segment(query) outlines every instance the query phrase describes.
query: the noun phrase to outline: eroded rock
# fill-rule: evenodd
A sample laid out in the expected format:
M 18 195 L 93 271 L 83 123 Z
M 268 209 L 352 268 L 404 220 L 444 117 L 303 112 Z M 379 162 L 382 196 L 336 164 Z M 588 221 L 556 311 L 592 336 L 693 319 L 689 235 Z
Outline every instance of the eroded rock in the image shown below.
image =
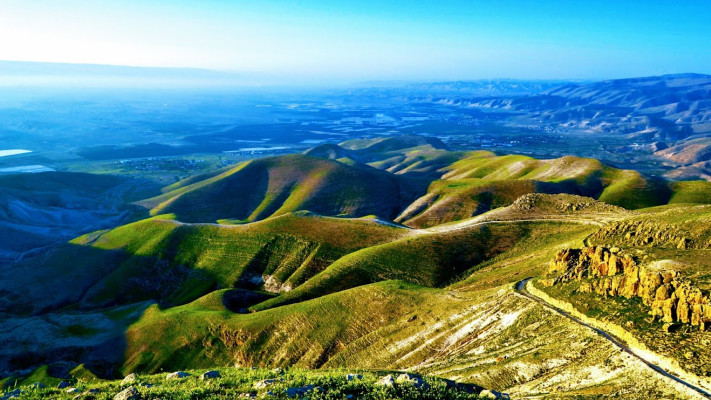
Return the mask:
M 639 297 L 650 309 L 649 314 L 667 323 L 677 322 L 699 326 L 703 331 L 711 321 L 711 300 L 708 294 L 684 280 L 677 271 L 663 269 L 646 266 L 639 266 L 632 256 L 617 249 L 615 251 L 601 246 L 578 249 L 562 249 L 549 264 L 549 274 L 556 277 L 541 280 L 542 284 L 549 286 L 574 280 L 581 281 L 579 291 L 585 293 L 594 293 L 606 296 L 620 296 L 628 298 Z

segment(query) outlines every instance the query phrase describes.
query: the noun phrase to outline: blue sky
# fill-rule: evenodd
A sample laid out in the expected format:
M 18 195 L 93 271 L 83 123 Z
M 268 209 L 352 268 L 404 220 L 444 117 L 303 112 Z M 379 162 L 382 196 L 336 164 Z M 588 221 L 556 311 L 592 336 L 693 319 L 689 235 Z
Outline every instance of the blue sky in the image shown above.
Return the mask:
M 166 0 L 160 1 L 0 0 L 0 59 L 124 65 L 207 68 L 306 81 L 355 81 L 381 79 L 414 80 L 509 78 L 534 79 L 596 79 L 687 72 L 711 73 L 711 4 L 707 0 L 665 1 L 553 0 L 375 1 L 258 0 L 254 1 Z

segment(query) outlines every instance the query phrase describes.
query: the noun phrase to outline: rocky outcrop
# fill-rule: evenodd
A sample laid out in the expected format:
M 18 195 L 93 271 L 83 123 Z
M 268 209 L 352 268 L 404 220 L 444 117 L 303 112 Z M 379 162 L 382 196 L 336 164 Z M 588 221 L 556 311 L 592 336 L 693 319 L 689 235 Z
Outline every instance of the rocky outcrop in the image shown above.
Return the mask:
M 682 227 L 672 224 L 660 223 L 652 221 L 626 221 L 609 225 L 591 236 L 590 241 L 594 243 L 616 243 L 627 246 L 644 246 L 662 248 L 695 249 L 706 249 L 711 248 L 711 241 L 703 240 L 689 237 L 689 233 L 685 231 Z
M 579 290 L 583 292 L 594 293 L 607 296 L 640 297 L 645 305 L 649 306 L 651 315 L 667 323 L 678 322 L 698 326 L 704 331 L 711 322 L 711 301 L 709 295 L 685 280 L 677 271 L 660 269 L 650 266 L 639 266 L 630 254 L 625 254 L 618 249 L 597 246 L 580 249 L 562 249 L 549 264 L 549 277 L 542 279 L 541 283 L 548 286 L 573 280 L 582 281 Z

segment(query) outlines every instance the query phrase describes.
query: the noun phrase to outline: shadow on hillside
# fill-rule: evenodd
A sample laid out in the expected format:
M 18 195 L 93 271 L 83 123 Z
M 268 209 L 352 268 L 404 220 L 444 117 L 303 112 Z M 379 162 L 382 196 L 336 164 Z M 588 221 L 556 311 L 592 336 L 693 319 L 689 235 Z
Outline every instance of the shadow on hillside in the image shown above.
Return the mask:
M 249 312 L 248 308 L 276 296 L 275 294 L 243 289 L 233 289 L 223 293 L 222 302 L 225 308 L 235 313 L 247 313 Z
M 29 371 L 46 364 L 59 378 L 70 378 L 68 371 L 81 364 L 101 378 L 121 377 L 120 367 L 126 362 L 128 328 L 142 317 L 147 308 L 156 303 L 168 307 L 186 303 L 214 290 L 216 278 L 207 272 L 168 262 L 160 254 L 153 257 L 139 256 L 119 250 L 104 250 L 89 246 L 65 244 L 53 252 L 25 260 L 21 263 L 7 267 L 0 280 L 0 376 L 7 376 L 14 371 Z

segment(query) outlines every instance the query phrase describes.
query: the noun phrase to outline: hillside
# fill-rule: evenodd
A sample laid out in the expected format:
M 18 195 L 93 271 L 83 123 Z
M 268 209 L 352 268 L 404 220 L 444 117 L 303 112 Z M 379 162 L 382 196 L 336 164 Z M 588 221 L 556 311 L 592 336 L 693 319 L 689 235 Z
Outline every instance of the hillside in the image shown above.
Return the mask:
M 666 204 L 673 199 L 683 199 L 699 189 L 687 183 L 672 183 L 644 176 L 636 171 L 615 169 L 605 165 L 596 160 L 572 157 L 547 160 L 539 160 L 524 156 L 514 155 L 497 156 L 488 152 L 474 152 L 469 156 L 442 169 L 442 179 L 432 182 L 427 194 L 414 202 L 396 218 L 397 222 L 416 227 L 427 227 L 472 217 L 496 208 L 510 205 L 520 196 L 531 193 L 566 193 L 592 197 L 601 201 L 629 209 L 635 209 Z M 705 202 L 702 197 L 696 196 L 696 201 Z
M 28 399 L 72 399 L 79 397 L 126 398 L 155 398 L 175 400 L 180 399 L 206 399 L 267 396 L 282 399 L 304 396 L 315 399 L 357 397 L 361 399 L 380 399 L 384 398 L 441 400 L 448 399 L 480 399 L 479 395 L 499 395 L 498 392 L 487 390 L 472 384 L 464 384 L 444 379 L 394 371 L 373 371 L 337 369 L 316 371 L 300 369 L 274 370 L 223 367 L 215 369 L 178 371 L 170 374 L 138 375 L 134 374 L 120 380 L 109 381 L 76 379 L 63 380 L 40 374 L 26 379 L 38 387 L 14 390 L 10 392 Z M 63 383 L 67 386 L 63 389 L 46 387 Z
M 187 222 L 215 222 L 221 219 L 255 221 L 299 210 L 306 210 L 325 215 L 339 215 L 355 217 L 372 215 L 391 220 L 410 202 L 424 191 L 426 183 L 407 178 L 394 176 L 369 167 L 351 166 L 331 160 L 301 155 L 288 155 L 245 162 L 220 174 L 181 187 L 140 203 L 151 209 L 151 215 L 170 213 L 175 214 L 177 219 Z
M 154 216 L 127 224 L 84 234 L 49 252 L 3 268 L 0 283 L 0 377 L 3 385 L 65 379 L 87 388 L 91 386 L 75 379 L 116 379 L 129 374 L 221 367 L 226 376 L 242 373 L 242 367 L 368 370 L 375 374 L 395 369 L 423 373 L 508 393 L 518 398 L 593 398 L 624 391 L 626 398 L 693 398 L 686 390 L 635 358 L 622 353 L 605 338 L 521 294 L 517 288 L 522 281 L 558 300 L 571 302 L 590 317 L 628 327 L 628 333 L 681 371 L 698 377 L 703 387 L 708 355 L 702 347 L 709 331 L 666 330 L 663 319 L 647 319 L 642 296 L 637 300 L 619 296 L 620 291 L 590 280 L 591 291 L 581 292 L 584 282 L 551 274 L 551 262 L 563 271 L 563 254 L 578 254 L 578 249 L 600 246 L 632 256 L 641 268 L 675 270 L 674 290 L 687 285 L 708 298 L 709 204 L 708 181 L 666 181 L 629 170 L 616 169 L 593 159 L 570 157 L 545 160 L 480 151 L 452 153 L 431 139 L 393 138 L 317 146 L 307 153 L 251 160 L 167 186 L 161 195 L 141 202 Z M 159 385 L 147 395 L 174 396 L 172 387 Z M 97 381 L 95 386 L 112 394 L 121 384 Z M 689 315 L 703 316 L 704 303 Z
M 111 176 L 79 173 L 53 172 L 44 172 L 35 174 L 24 174 L 0 175 L 0 235 L 3 239 L 0 243 L 0 262 L 9 263 L 40 251 L 49 249 L 70 239 L 84 233 L 125 223 L 142 215 L 136 207 L 131 207 L 126 204 L 152 192 L 155 188 L 144 182 Z
M 299 285 L 347 253 L 398 238 L 404 234 L 404 230 L 365 220 L 345 220 L 318 217 L 305 214 L 290 214 L 258 223 L 238 226 L 226 226 L 203 224 L 192 225 L 179 223 L 166 216 L 155 217 L 106 231 L 101 231 L 75 239 L 46 257 L 32 259 L 9 268 L 0 279 L 0 287 L 6 288 L 0 300 L 0 311 L 33 312 L 57 308 L 77 302 L 85 309 L 126 304 L 149 300 L 159 301 L 162 305 L 177 305 L 189 302 L 218 288 L 236 287 L 246 289 L 245 302 L 268 298 L 271 293 L 251 292 L 257 290 L 279 292 Z M 77 257 L 93 268 L 88 270 L 75 264 Z M 29 268 L 43 272 L 39 275 L 22 273 Z M 53 291 L 49 289 L 61 282 L 65 290 Z
M 700 74 L 675 74 L 670 75 L 588 82 L 563 83 L 559 86 L 524 95 L 473 96 L 450 94 L 437 98 L 435 104 L 446 104 L 459 109 L 478 110 L 496 119 L 495 129 L 517 128 L 525 130 L 545 128 L 546 132 L 563 139 L 547 152 L 542 148 L 537 154 L 549 157 L 560 147 L 569 148 L 567 153 L 611 160 L 626 165 L 631 160 L 636 164 L 648 164 L 653 172 L 677 179 L 708 179 L 710 168 L 703 163 L 708 161 L 709 134 L 711 129 L 711 76 Z M 581 139 L 593 139 L 594 146 L 582 146 L 576 142 Z M 548 133 L 541 133 L 537 141 L 551 140 Z M 666 164 L 674 168 L 667 170 L 657 170 L 658 164 Z M 678 166 L 684 171 L 681 175 Z

